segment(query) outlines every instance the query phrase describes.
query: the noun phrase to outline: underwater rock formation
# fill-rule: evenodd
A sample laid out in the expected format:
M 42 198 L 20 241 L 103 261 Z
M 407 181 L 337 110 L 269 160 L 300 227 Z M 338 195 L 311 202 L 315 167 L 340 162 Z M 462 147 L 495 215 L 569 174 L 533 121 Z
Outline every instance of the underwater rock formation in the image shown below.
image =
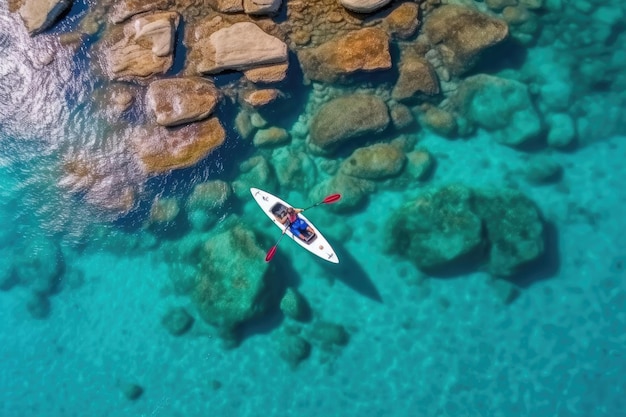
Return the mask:
M 217 328 L 222 336 L 228 339 L 236 338 L 236 330 L 241 324 L 265 314 L 272 300 L 271 271 L 270 266 L 264 260 L 265 252 L 258 244 L 252 232 L 240 226 L 235 226 L 227 231 L 216 235 L 207 240 L 202 248 L 201 267 L 192 294 L 192 298 L 202 319 Z
M 471 69 L 478 59 L 483 51 L 503 41 L 508 35 L 508 27 L 505 22 L 468 7 L 453 5 L 444 5 L 433 10 L 425 19 L 423 30 L 429 41 L 440 53 L 447 68 L 451 74 L 460 75 Z
M 211 81 L 200 77 L 187 77 L 156 80 L 150 83 L 146 95 L 146 103 L 148 108 L 156 117 L 157 123 L 163 126 L 174 126 L 204 119 L 212 113 L 219 101 L 221 95 L 219 91 Z
M 380 143 L 365 147 L 356 149 L 343 163 L 341 169 L 342 173 L 356 177 L 366 179 L 378 180 L 399 174 L 405 165 L 406 158 L 400 147 L 385 143 Z
M 354 94 L 337 98 L 325 104 L 314 117 L 311 123 L 309 144 L 313 150 L 324 153 L 331 152 L 340 145 L 355 138 L 362 137 L 366 135 L 379 133 L 387 127 L 390 121 L 388 108 L 384 101 L 377 96 L 361 94 Z
M 440 91 L 438 77 L 432 65 L 425 59 L 415 54 L 407 53 L 403 54 L 398 67 L 399 73 L 399 77 L 392 91 L 392 98 L 399 101 L 428 97 L 437 95 Z
M 313 48 L 303 49 L 298 52 L 298 59 L 305 75 L 308 79 L 326 82 L 334 82 L 357 72 L 385 70 L 391 68 L 392 64 L 389 49 L 389 37 L 383 30 L 376 28 L 364 28 L 357 31 L 350 32 L 346 35 Z
M 205 157 L 212 151 L 223 143 L 225 139 L 225 131 L 218 119 L 214 117 L 207 120 L 175 128 L 155 127 L 144 130 L 143 134 L 134 138 L 135 149 L 146 173 L 151 174 L 161 173 L 176 169 L 192 166 Z

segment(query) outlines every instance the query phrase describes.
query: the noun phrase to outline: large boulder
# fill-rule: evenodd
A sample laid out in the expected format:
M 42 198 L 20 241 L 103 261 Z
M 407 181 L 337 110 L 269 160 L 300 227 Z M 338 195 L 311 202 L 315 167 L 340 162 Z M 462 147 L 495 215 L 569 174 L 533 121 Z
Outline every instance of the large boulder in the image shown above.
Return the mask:
M 346 159 L 342 164 L 341 171 L 345 174 L 360 178 L 376 180 L 393 176 L 399 174 L 405 165 L 406 157 L 399 147 L 386 143 L 380 143 L 365 147 L 356 149 L 351 156 Z
M 224 142 L 226 134 L 221 124 L 217 118 L 213 117 L 207 120 L 176 128 L 166 128 L 158 126 L 146 130 L 133 139 L 136 153 L 140 160 L 146 173 L 151 174 L 161 173 L 176 169 L 192 166 L 205 157 Z
M 122 33 L 115 30 L 110 38 L 117 39 L 105 52 L 104 62 L 108 73 L 111 79 L 120 80 L 146 79 L 156 74 L 161 74 L 169 70 L 173 63 L 173 55 L 175 35 L 179 22 L 179 15 L 175 12 L 162 12 L 149 15 L 142 15 L 136 16 L 123 26 Z
M 544 233 L 543 222 L 535 204 L 518 191 L 509 189 L 499 189 L 491 191 L 480 191 L 476 192 L 474 201 L 475 211 L 484 221 L 487 236 L 490 246 L 488 264 L 488 271 L 495 276 L 510 277 L 519 271 L 521 267 L 538 258 L 544 251 Z
M 384 70 L 391 68 L 391 58 L 389 50 L 389 37 L 383 30 L 376 28 L 363 28 L 327 42 L 315 48 L 303 49 L 298 52 L 298 59 L 305 75 L 308 79 L 326 82 L 334 82 L 358 72 Z
M 399 77 L 392 91 L 392 98 L 399 101 L 412 99 L 423 98 L 436 95 L 440 92 L 439 83 L 435 70 L 427 60 L 414 54 L 403 54 L 399 67 Z
M 480 217 L 472 211 L 472 192 L 469 188 L 459 185 L 450 185 L 422 194 L 416 199 L 406 203 L 393 213 L 387 224 L 387 249 L 392 252 L 397 253 L 415 263 L 418 268 L 428 271 L 436 271 L 440 269 L 456 266 L 478 252 L 483 245 L 482 228 L 482 222 Z
M 23 0 L 18 12 L 31 36 L 46 30 L 54 24 L 57 18 L 71 6 L 73 0 Z
M 208 323 L 218 328 L 223 336 L 232 337 L 238 326 L 265 313 L 272 299 L 269 275 L 271 271 L 265 260 L 265 250 L 259 246 L 252 232 L 240 226 L 236 226 L 207 240 L 202 249 L 202 265 L 192 293 L 192 299 L 196 306 L 201 317 Z
M 252 22 L 240 22 L 218 30 L 209 35 L 207 39 L 199 39 L 195 47 L 200 47 L 199 52 L 201 59 L 197 66 L 197 70 L 202 73 L 217 73 L 227 70 L 245 70 L 259 66 L 287 62 L 287 45 L 279 39 L 268 34 Z
M 188 77 L 156 80 L 150 83 L 146 95 L 146 105 L 156 117 L 157 123 L 163 126 L 173 126 L 203 119 L 209 116 L 215 108 L 220 98 L 220 92 L 211 81 L 198 77 Z
M 370 13 L 382 8 L 388 4 L 389 4 L 391 0 L 339 0 L 340 4 L 349 10 L 354 12 L 361 13 Z
M 354 94 L 334 99 L 322 106 L 311 122 L 309 144 L 313 150 L 323 153 L 332 151 L 340 145 L 352 139 L 366 135 L 379 133 L 387 127 L 390 121 L 389 111 L 384 101 L 375 95 Z
M 441 54 L 443 63 L 452 74 L 459 75 L 464 73 L 471 69 L 483 51 L 503 41 L 508 35 L 508 27 L 505 22 L 468 7 L 456 5 L 443 5 L 427 15 L 424 23 L 423 30 L 431 43 Z
M 484 129 L 494 132 L 496 140 L 504 144 L 512 146 L 521 145 L 537 138 L 542 130 L 542 122 L 532 102 L 527 86 L 521 82 L 484 74 L 469 77 L 460 85 L 451 101 L 461 115 Z

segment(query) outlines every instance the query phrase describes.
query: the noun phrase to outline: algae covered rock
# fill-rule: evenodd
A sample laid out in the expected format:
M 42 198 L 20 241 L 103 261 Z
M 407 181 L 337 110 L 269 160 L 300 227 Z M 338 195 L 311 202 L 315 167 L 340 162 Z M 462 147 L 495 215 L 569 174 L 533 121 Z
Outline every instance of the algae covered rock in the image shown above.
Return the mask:
M 278 355 L 284 360 L 293 368 L 294 368 L 302 361 L 309 357 L 311 350 L 311 344 L 308 342 L 299 335 L 284 333 L 279 336 L 276 341 L 278 348 Z
M 317 167 L 311 158 L 304 152 L 287 147 L 283 147 L 273 151 L 272 156 L 272 164 L 274 167 L 278 181 L 281 185 L 289 188 L 298 190 L 303 189 L 309 189 L 316 184 L 317 176 Z
M 200 271 L 196 279 L 195 287 L 192 292 L 192 298 L 202 319 L 217 328 L 225 338 L 234 338 L 238 326 L 265 313 L 272 299 L 272 290 L 269 277 L 271 273 L 270 265 L 264 261 L 266 251 L 259 246 L 253 233 L 240 225 L 236 225 L 228 231 L 218 234 L 206 241 L 202 249 L 202 258 Z
M 192 192 L 188 198 L 186 203 L 187 213 L 187 218 L 196 230 L 206 230 L 211 226 L 217 222 L 224 212 L 223 208 L 232 195 L 232 188 L 227 182 L 220 180 L 214 180 L 201 183 L 195 185 Z
M 393 213 L 387 225 L 387 231 L 389 238 L 387 239 L 388 249 L 405 257 L 415 263 L 421 270 L 436 270 L 441 268 L 453 266 L 471 256 L 481 248 L 483 244 L 481 218 L 472 211 L 472 191 L 467 187 L 460 185 L 450 185 L 424 193 L 414 200 L 406 203 Z
M 65 261 L 61 248 L 57 242 L 49 238 L 42 236 L 32 237 L 25 241 L 21 240 L 16 244 L 14 255 L 13 267 L 9 273 L 14 275 L 11 278 L 22 286 L 28 287 L 35 293 L 42 295 L 55 293 L 59 290 L 62 278 L 65 268 Z
M 389 111 L 384 101 L 377 96 L 362 94 L 353 94 L 334 99 L 324 105 L 313 118 L 310 129 L 310 144 L 313 150 L 321 152 L 331 152 L 340 145 L 354 138 L 362 137 L 366 135 L 379 133 L 386 129 L 390 121 Z
M 418 4 L 410 2 L 405 2 L 398 5 L 383 21 L 382 25 L 389 35 L 395 38 L 402 39 L 406 39 L 414 35 L 421 23 L 420 18 L 420 9 Z
M 288 288 L 280 302 L 280 310 L 288 317 L 300 321 L 307 319 L 310 314 L 310 306 L 304 297 L 296 290 L 292 288 Z
M 193 324 L 194 320 L 192 316 L 182 307 L 176 307 L 174 308 L 170 308 L 162 318 L 161 323 L 166 330 L 173 335 L 179 336 L 185 333 L 190 329 Z
M 506 277 L 514 275 L 522 266 L 538 258 L 544 252 L 544 234 L 543 221 L 534 203 L 518 191 L 507 189 L 489 191 L 477 191 L 475 197 L 475 211 L 484 221 L 487 236 L 490 246 L 488 264 L 489 271 L 496 276 Z
M 417 54 L 403 54 L 399 67 L 399 77 L 392 91 L 392 98 L 399 101 L 406 100 L 423 98 L 437 95 L 440 91 L 438 78 L 433 67 L 426 59 L 416 55 Z
M 343 346 L 347 345 L 350 339 L 350 336 L 343 325 L 338 324 L 326 321 L 316 321 L 313 325 L 308 334 L 308 337 L 312 340 L 318 343 L 325 349 L 329 349 L 335 346 Z
M 376 180 L 394 176 L 400 173 L 405 164 L 406 158 L 400 147 L 385 143 L 380 143 L 355 150 L 352 155 L 345 160 L 341 168 L 342 173 L 360 178 Z
M 341 212 L 349 211 L 358 207 L 367 201 L 368 197 L 376 188 L 375 184 L 369 180 L 358 178 L 340 173 L 319 184 L 311 191 L 310 195 L 311 201 L 320 201 L 330 194 L 335 193 L 341 194 L 342 198 L 338 201 L 327 207 L 330 210 Z
M 510 146 L 522 145 L 538 138 L 542 130 L 542 122 L 532 102 L 527 86 L 521 82 L 484 74 L 469 77 L 462 82 L 452 100 L 460 113 L 472 122 L 485 129 L 494 132 L 496 140 Z

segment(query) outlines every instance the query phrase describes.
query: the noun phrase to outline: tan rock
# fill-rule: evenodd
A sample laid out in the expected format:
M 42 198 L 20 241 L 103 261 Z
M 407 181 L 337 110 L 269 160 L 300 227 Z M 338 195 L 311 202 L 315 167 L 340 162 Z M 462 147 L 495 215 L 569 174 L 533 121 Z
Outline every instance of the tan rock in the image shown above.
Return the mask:
M 349 33 L 339 38 L 325 43 L 315 48 L 304 49 L 298 52 L 298 57 L 303 70 L 308 79 L 326 82 L 334 82 L 345 76 L 361 71 L 372 71 L 385 70 L 391 68 L 391 57 L 389 51 L 389 37 L 383 30 L 376 28 L 363 28 Z
M 141 13 L 168 10 L 173 5 L 174 1 L 172 0 L 120 0 L 113 3 L 109 16 L 112 22 L 117 23 L 123 22 L 131 17 Z
M 157 118 L 157 123 L 163 126 L 173 126 L 203 119 L 207 117 L 212 113 L 220 99 L 220 92 L 211 81 L 200 77 L 163 79 L 154 81 L 149 85 L 146 95 L 146 104 L 148 108 Z
M 272 102 L 278 98 L 280 91 L 276 89 L 264 89 L 260 90 L 256 90 L 248 93 L 243 97 L 245 102 L 253 107 L 261 107 L 266 105 Z
M 278 11 L 281 5 L 282 1 L 280 0 L 243 0 L 243 6 L 245 13 L 252 15 L 257 15 L 272 14 Z
M 218 11 L 224 13 L 234 13 L 243 12 L 244 10 L 243 4 L 243 0 L 217 0 L 215 6 Z
M 272 83 L 279 82 L 285 79 L 287 74 L 288 67 L 288 63 L 286 62 L 284 63 L 258 67 L 250 69 L 244 71 L 244 76 L 250 81 L 256 83 Z
M 222 208 L 224 205 L 232 195 L 232 188 L 227 182 L 220 180 L 214 180 L 201 183 L 195 185 L 192 192 L 187 200 L 187 207 L 192 210 L 197 209 L 208 210 Z
M 180 212 L 180 205 L 177 199 L 171 197 L 169 198 L 156 198 L 153 203 L 150 209 L 150 213 L 149 222 L 154 224 L 158 224 L 169 223 L 175 220 Z
M 380 9 L 390 3 L 391 0 L 339 0 L 340 4 L 349 10 L 358 13 L 370 13 Z
M 392 98 L 396 100 L 408 100 L 414 98 L 422 98 L 425 96 L 433 96 L 438 94 L 440 90 L 437 76 L 435 71 L 427 60 L 416 55 L 410 54 L 404 54 L 399 67 L 399 77 L 392 91 Z
M 391 12 L 383 21 L 383 27 L 391 37 L 402 39 L 406 39 L 414 35 L 421 23 L 420 18 L 420 9 L 418 4 L 410 2 L 402 3 Z
M 254 145 L 258 147 L 273 147 L 282 145 L 288 142 L 290 138 L 289 134 L 285 129 L 277 127 L 268 127 L 270 128 L 261 129 L 256 132 L 254 136 L 253 141 Z
M 263 65 L 287 62 L 287 45 L 279 39 L 266 33 L 255 24 L 250 22 L 238 22 L 229 27 L 220 29 L 210 35 L 208 39 L 198 41 L 203 45 L 200 53 L 202 57 L 196 68 L 202 73 L 218 73 L 225 70 L 244 70 Z
M 406 128 L 412 125 L 415 121 L 414 117 L 411 111 L 407 106 L 400 103 L 394 103 L 389 105 L 390 116 L 394 127 L 399 130 Z
M 341 172 L 344 174 L 360 178 L 373 180 L 387 178 L 398 174 L 404 166 L 406 159 L 405 155 L 398 147 L 385 143 L 379 143 L 367 147 L 356 149 L 351 156 L 346 159 L 342 165 Z
M 179 15 L 174 12 L 167 12 L 132 18 L 130 22 L 124 25 L 123 32 L 123 38 L 109 48 L 105 54 L 105 63 L 111 79 L 129 80 L 137 78 L 145 79 L 157 74 L 166 72 L 171 66 L 173 62 L 173 53 L 175 32 L 179 22 Z
M 453 137 L 457 132 L 457 128 L 458 128 L 455 116 L 451 113 L 445 110 L 435 106 L 428 106 L 424 113 L 419 118 L 421 124 L 425 127 L 444 137 Z
M 134 140 L 135 151 L 143 165 L 145 171 L 149 174 L 161 173 L 176 169 L 192 166 L 204 158 L 212 151 L 221 145 L 225 139 L 225 132 L 218 119 L 214 117 L 207 120 L 176 128 L 154 127 L 145 131 Z
M 243 109 L 240 110 L 235 119 L 235 127 L 240 136 L 244 139 L 250 138 L 257 128 L 252 124 L 251 115 L 248 110 Z
M 69 8 L 72 3 L 72 0 L 23 0 L 18 12 L 31 36 L 41 32 L 51 27 L 62 13 Z
M 470 70 L 484 50 L 499 43 L 507 37 L 509 32 L 507 24 L 503 21 L 467 7 L 454 5 L 445 5 L 436 9 L 426 17 L 423 30 L 433 46 L 437 48 L 442 57 L 443 63 L 452 74 L 459 75 Z

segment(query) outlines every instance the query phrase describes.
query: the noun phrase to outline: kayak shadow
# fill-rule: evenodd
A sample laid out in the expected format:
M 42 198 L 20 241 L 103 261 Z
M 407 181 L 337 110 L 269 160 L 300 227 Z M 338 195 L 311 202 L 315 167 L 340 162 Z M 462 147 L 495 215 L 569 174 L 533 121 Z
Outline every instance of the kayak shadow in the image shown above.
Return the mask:
M 342 244 L 332 243 L 340 263 L 331 265 L 325 262 L 322 267 L 330 276 L 340 281 L 356 292 L 376 302 L 383 303 L 382 297 L 367 272 Z

